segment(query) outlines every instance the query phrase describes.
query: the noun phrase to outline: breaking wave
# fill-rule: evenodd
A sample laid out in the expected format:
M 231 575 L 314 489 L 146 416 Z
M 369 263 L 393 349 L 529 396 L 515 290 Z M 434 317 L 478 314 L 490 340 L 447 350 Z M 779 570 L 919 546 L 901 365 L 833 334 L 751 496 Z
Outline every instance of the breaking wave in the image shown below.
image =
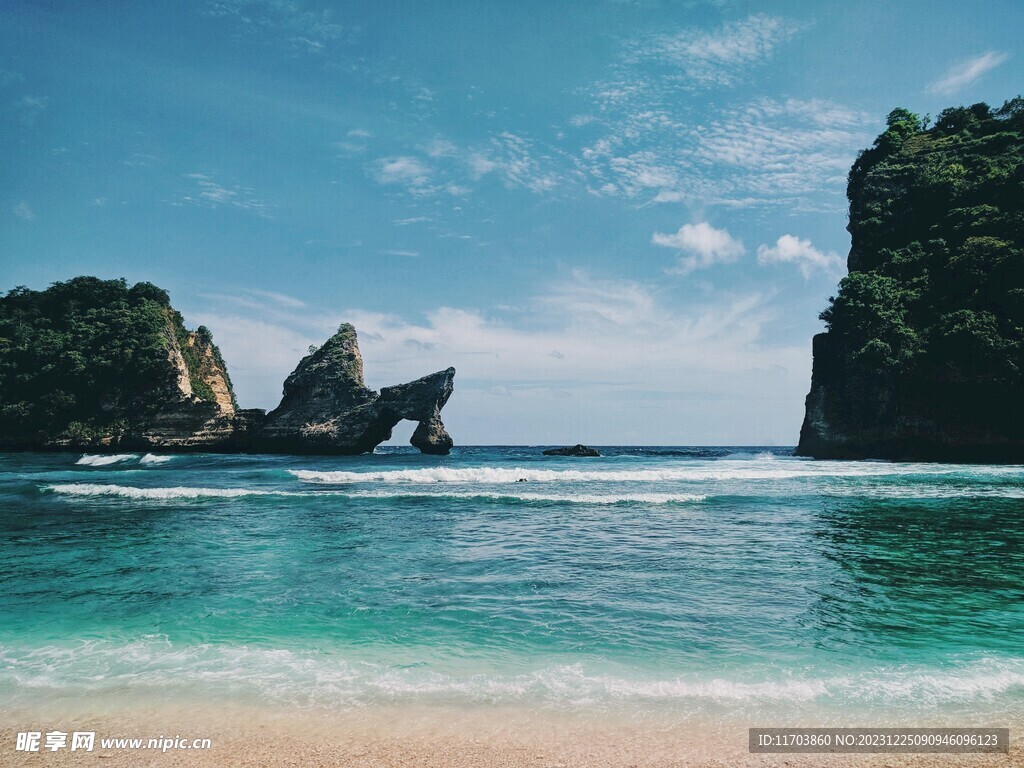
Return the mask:
M 163 464 L 172 460 L 175 457 L 171 455 L 162 455 L 147 453 L 141 458 L 139 463 L 145 465 L 153 464 L 154 465 Z
M 562 494 L 489 492 L 444 492 L 438 493 L 377 491 L 379 492 L 355 492 L 342 494 L 350 498 L 377 498 L 381 499 L 396 498 L 452 499 L 503 501 L 546 502 L 609 505 L 630 503 L 649 504 L 669 504 L 699 502 L 706 499 L 707 495 L 697 494 L 643 493 L 625 494 Z
M 343 708 L 381 703 L 543 704 L 573 709 L 621 704 L 722 705 L 838 704 L 895 705 L 916 709 L 981 702 L 1024 693 L 1024 660 L 985 658 L 952 667 L 895 666 L 834 673 L 808 671 L 771 677 L 735 675 L 724 671 L 653 679 L 612 674 L 583 663 L 555 665 L 518 673 L 499 670 L 466 672 L 421 661 L 408 664 L 384 664 L 343 657 L 342 652 L 271 649 L 221 644 L 176 645 L 163 636 L 146 636 L 133 641 L 85 640 L 70 646 L 48 646 L 20 649 L 0 645 L 0 689 L 88 694 L 130 690 L 172 692 L 185 689 L 202 694 L 255 696 L 266 703 Z
M 301 469 L 288 469 L 289 473 L 303 482 L 327 484 L 378 483 L 408 483 L 507 484 L 524 480 L 532 482 L 644 482 L 809 479 L 835 477 L 846 479 L 868 477 L 940 477 L 950 475 L 985 476 L 1004 476 L 1010 473 L 1024 477 L 1024 469 L 991 467 L 971 468 L 949 465 L 866 463 L 852 465 L 848 462 L 788 462 L 773 460 L 760 467 L 749 461 L 731 461 L 723 460 L 706 467 L 671 467 L 637 470 L 599 470 L 539 469 L 523 467 L 482 467 L 460 468 L 436 467 L 413 469 L 373 471 L 317 471 Z
M 274 490 L 230 488 L 200 488 L 180 487 L 158 488 L 143 488 L 105 484 L 96 484 L 77 483 L 73 484 L 57 484 L 45 486 L 45 489 L 59 494 L 79 496 L 118 496 L 135 499 L 165 500 L 169 499 L 215 497 L 220 498 L 232 498 L 250 496 L 280 495 L 284 496 L 297 495 L 307 495 Z
M 76 463 L 77 465 L 92 466 L 105 466 L 138 458 L 137 454 L 102 454 L 96 455 L 84 454 Z
M 310 492 L 295 492 L 267 489 L 168 487 L 162 488 L 144 488 L 107 484 L 70 483 L 44 486 L 46 490 L 59 494 L 75 496 L 116 496 L 138 500 L 158 500 L 212 498 L 236 498 L 253 496 L 313 497 L 317 496 L 354 499 L 389 499 L 393 498 L 450 499 L 497 501 L 547 502 L 607 505 L 626 503 L 655 504 L 668 504 L 704 501 L 705 496 L 697 494 L 640 493 L 615 495 L 463 492 L 445 492 L 439 493 L 417 492 L 361 491 L 348 492 L 332 491 Z

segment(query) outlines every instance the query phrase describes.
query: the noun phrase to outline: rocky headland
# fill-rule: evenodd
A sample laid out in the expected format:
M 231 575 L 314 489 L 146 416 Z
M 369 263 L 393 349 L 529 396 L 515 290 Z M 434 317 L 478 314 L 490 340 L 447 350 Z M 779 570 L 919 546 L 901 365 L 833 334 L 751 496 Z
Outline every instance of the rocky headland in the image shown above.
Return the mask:
M 0 450 L 141 450 L 329 454 L 367 453 L 391 437 L 392 429 L 403 419 L 419 422 L 410 442 L 426 454 L 447 454 L 453 444 L 441 419 L 441 411 L 453 392 L 454 367 L 376 392 L 366 387 L 355 327 L 344 323 L 329 340 L 303 358 L 284 383 L 282 402 L 273 410 L 239 409 L 225 363 L 207 328 L 188 331 L 163 290 L 144 282 L 128 288 L 126 281 L 79 277 L 38 292 L 19 287 L 0 299 Z
M 813 372 L 797 454 L 820 458 L 878 458 L 900 460 L 1024 462 L 1024 100 L 1018 97 L 996 111 L 984 104 L 943 110 L 933 124 L 901 108 L 890 113 L 886 130 L 857 160 L 849 173 L 849 273 L 821 316 L 828 330 L 813 339 Z

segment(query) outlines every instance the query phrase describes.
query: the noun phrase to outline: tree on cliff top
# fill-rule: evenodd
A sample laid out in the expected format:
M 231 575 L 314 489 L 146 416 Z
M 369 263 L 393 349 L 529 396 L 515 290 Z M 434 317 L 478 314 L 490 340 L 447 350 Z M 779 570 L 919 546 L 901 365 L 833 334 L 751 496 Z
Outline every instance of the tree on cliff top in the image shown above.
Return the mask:
M 994 111 L 986 103 L 943 110 L 930 128 L 916 115 L 902 108 L 890 112 L 886 130 L 858 158 L 849 174 L 851 270 L 823 315 L 831 341 L 842 351 L 843 375 L 863 391 L 926 396 L 933 415 L 952 408 L 957 413 L 984 399 L 985 419 L 1022 411 L 1015 405 L 1024 393 L 1024 143 L 1024 99 L 1017 97 Z M 1010 429 L 1009 422 L 991 425 L 1000 430 Z
M 169 329 L 179 336 L 186 335 L 180 315 L 171 308 L 167 292 L 146 281 L 129 287 L 124 279 L 104 280 L 93 277 L 77 277 L 37 292 L 20 286 L 0 298 L 0 435 L 11 440 L 30 439 L 39 432 L 54 435 L 69 431 L 79 436 L 123 427 L 157 407 L 175 387 L 176 373 L 168 363 Z

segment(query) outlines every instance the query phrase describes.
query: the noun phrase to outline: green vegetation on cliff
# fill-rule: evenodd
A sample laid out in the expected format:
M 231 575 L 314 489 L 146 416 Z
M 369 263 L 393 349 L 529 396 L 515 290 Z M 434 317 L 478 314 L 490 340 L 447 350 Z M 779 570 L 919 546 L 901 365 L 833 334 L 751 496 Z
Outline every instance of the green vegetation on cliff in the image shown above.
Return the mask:
M 1024 396 L 1024 99 L 1018 97 L 994 111 L 986 103 L 943 110 L 932 125 L 904 109 L 895 109 L 873 147 L 861 153 L 849 174 L 851 252 L 848 275 L 822 315 L 829 331 L 816 346 L 815 376 L 800 451 L 812 455 L 842 454 L 912 456 L 955 454 L 955 447 L 965 447 L 965 459 L 975 447 L 979 458 L 989 448 L 1024 442 L 1021 401 Z
M 0 298 L 0 438 L 9 443 L 36 442 L 41 435 L 83 440 L 102 434 L 119 436 L 167 402 L 181 396 L 177 388 L 177 370 L 168 362 L 174 335 L 181 350 L 195 395 L 212 402 L 214 394 L 200 376 L 202 361 L 187 343 L 188 335 L 179 313 L 171 308 L 167 292 L 145 281 L 129 287 L 124 280 L 103 280 L 93 277 L 77 277 L 39 292 L 19 286 Z

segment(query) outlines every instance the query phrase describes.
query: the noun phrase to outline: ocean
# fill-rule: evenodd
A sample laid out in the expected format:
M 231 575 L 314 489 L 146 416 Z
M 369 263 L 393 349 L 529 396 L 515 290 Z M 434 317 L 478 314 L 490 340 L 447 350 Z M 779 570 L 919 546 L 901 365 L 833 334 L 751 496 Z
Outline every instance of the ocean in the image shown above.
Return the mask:
M 892 722 L 920 724 L 949 721 L 995 724 L 1024 716 L 1024 467 L 820 461 L 793 458 L 788 448 L 602 448 L 603 459 L 543 457 L 537 447 L 462 447 L 447 457 L 426 457 L 406 448 L 385 447 L 362 457 L 24 454 L 0 454 L 0 700 L 6 707 L 195 700 L 301 710 L 354 710 L 371 706 L 524 707 L 532 710 L 634 717 L 755 719 L 760 724 Z

